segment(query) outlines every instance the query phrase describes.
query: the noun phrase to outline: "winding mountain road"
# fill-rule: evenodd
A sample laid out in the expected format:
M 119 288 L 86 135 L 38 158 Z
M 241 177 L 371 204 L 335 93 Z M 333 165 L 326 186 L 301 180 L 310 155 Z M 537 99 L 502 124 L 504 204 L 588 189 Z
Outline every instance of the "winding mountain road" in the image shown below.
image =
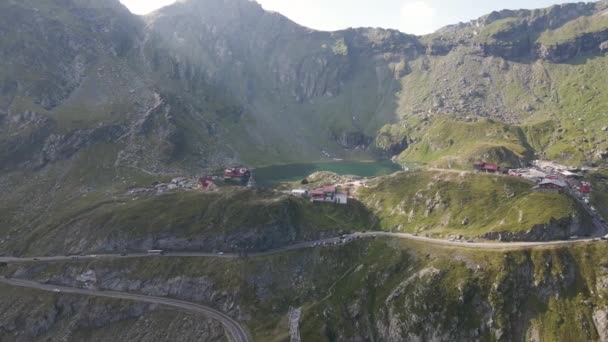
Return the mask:
M 513 242 L 509 243 L 495 242 L 464 242 L 430 238 L 403 233 L 377 232 L 367 232 L 348 234 L 343 236 L 296 244 L 264 252 L 247 254 L 251 257 L 259 257 L 282 253 L 289 251 L 339 245 L 360 239 L 366 238 L 370 239 L 380 237 L 403 239 L 447 246 L 468 248 L 500 250 L 570 245 L 584 243 L 597 242 L 598 238 L 589 238 L 564 241 L 534 242 Z M 247 342 L 251 341 L 245 329 L 235 320 L 223 313 L 208 307 L 193 303 L 165 298 L 119 292 L 93 290 L 47 285 L 25 280 L 0 278 L 0 282 L 9 285 L 24 287 L 41 290 L 86 295 L 160 304 L 177 308 L 183 310 L 202 314 L 222 322 L 230 342 Z M 189 252 L 169 252 L 162 255 L 144 253 L 124 254 L 85 255 L 79 256 L 59 256 L 20 258 L 12 257 L 0 257 L 0 262 L 7 263 L 40 262 L 49 262 L 74 260 L 115 259 L 161 257 L 197 257 L 234 259 L 242 256 L 236 254 Z
M 501 250 L 531 248 L 538 248 L 552 246 L 561 246 L 594 242 L 597 242 L 598 238 L 587 238 L 558 241 L 534 242 L 471 242 L 453 241 L 441 239 L 437 239 L 404 233 L 378 232 L 366 232 L 364 233 L 356 233 L 344 235 L 343 238 L 339 237 L 330 238 L 291 245 L 267 251 L 247 254 L 248 257 L 259 257 L 272 255 L 297 250 L 338 245 L 343 243 L 365 238 L 368 239 L 379 237 L 384 237 L 411 240 L 440 245 L 465 248 Z M 58 256 L 36 257 L 21 258 L 17 257 L 0 257 L 0 262 L 12 263 L 33 262 L 46 262 L 95 259 L 120 259 L 154 257 L 192 257 L 221 258 L 232 259 L 241 257 L 242 255 L 226 253 L 182 252 L 167 252 L 162 255 L 157 255 L 145 253 L 119 254 L 108 254 L 72 256 Z
M 228 338 L 232 342 L 248 342 L 252 341 L 244 328 L 235 320 L 223 313 L 212 308 L 201 305 L 183 301 L 160 297 L 142 295 L 120 292 L 92 290 L 59 286 L 41 284 L 36 282 L 16 279 L 9 279 L 0 277 L 0 283 L 15 286 L 47 291 L 93 296 L 127 300 L 157 304 L 173 307 L 185 311 L 201 314 L 207 317 L 220 321 L 224 327 Z

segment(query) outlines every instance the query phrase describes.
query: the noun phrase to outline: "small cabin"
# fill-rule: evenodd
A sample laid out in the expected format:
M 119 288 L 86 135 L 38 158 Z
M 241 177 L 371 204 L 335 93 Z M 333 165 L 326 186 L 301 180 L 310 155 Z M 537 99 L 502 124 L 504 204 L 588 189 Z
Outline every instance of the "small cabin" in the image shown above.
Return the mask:
M 546 178 L 538 184 L 535 188 L 535 190 L 543 192 L 554 193 L 563 193 L 564 191 L 567 187 L 567 183 L 561 180 L 557 179 L 550 179 Z
M 343 192 L 339 192 L 335 186 L 326 187 L 314 190 L 309 193 L 312 202 L 320 202 L 342 204 L 344 205 L 348 204 L 348 194 Z
M 229 180 L 248 181 L 251 176 L 251 172 L 249 169 L 242 167 L 232 167 L 224 170 L 224 178 L 225 180 Z
M 199 178 L 199 183 L 200 189 L 205 190 L 213 190 L 217 187 L 213 180 L 213 177 L 209 176 L 205 177 Z
M 475 163 L 473 168 L 477 171 L 482 172 L 492 173 L 496 173 L 500 172 L 501 169 L 499 165 L 495 163 L 491 163 L 482 162 L 478 163 Z

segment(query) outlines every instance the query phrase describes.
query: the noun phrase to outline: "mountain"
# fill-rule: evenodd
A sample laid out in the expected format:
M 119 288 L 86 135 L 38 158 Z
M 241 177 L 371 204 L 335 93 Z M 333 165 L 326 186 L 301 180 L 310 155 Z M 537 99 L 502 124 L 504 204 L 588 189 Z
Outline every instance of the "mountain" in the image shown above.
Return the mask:
M 320 159 L 325 151 L 340 158 L 382 153 L 396 154 L 424 139 L 428 121 L 451 115 L 458 121 L 491 119 L 509 125 L 523 137 L 518 143 L 527 153 L 507 153 L 522 161 L 538 154 L 578 164 L 602 161 L 607 148 L 605 140 L 606 112 L 601 88 L 604 78 L 606 38 L 606 2 L 562 5 L 540 10 L 496 12 L 470 23 L 447 27 L 429 36 L 418 37 L 383 29 L 352 29 L 335 32 L 318 32 L 295 24 L 279 14 L 266 12 L 256 2 L 241 0 L 195 0 L 179 2 L 143 18 L 132 15 L 117 1 L 55 1 L 42 3 L 31 1 L 3 3 L 3 41 L 0 47 L 5 66 L 1 74 L 1 165 L 4 170 L 44 168 L 58 160 L 77 159 L 81 150 L 100 148 L 119 166 L 131 172 L 173 173 L 208 169 L 238 160 L 253 165 Z M 398 129 L 380 129 L 386 124 L 398 124 Z M 481 151 L 474 151 L 469 157 L 478 158 Z
M 573 242 L 572 246 L 511 247 L 504 249 L 463 248 L 467 242 L 497 240 L 545 242 L 601 234 L 591 222 L 593 211 L 608 214 L 606 161 L 608 157 L 608 2 L 565 4 L 537 10 L 501 11 L 421 37 L 373 27 L 322 33 L 302 26 L 249 0 L 183 0 L 143 17 L 132 15 L 118 0 L 6 0 L 0 3 L 0 196 L 0 258 L 72 255 L 61 262 L 34 260 L 0 262 L 0 275 L 52 284 L 171 297 L 216 307 L 245 325 L 254 338 L 261 341 L 306 340 L 337 341 L 470 340 L 604 340 L 608 339 L 607 256 L 601 242 Z M 143 304 L 53 293 L 47 294 L 0 285 L 0 340 L 176 340 L 222 340 L 224 330 L 218 322 Z M 216 174 L 227 165 L 255 166 L 339 159 L 390 158 L 420 170 L 372 179 L 359 186 L 348 206 L 318 205 L 276 189 L 250 189 L 222 184 L 212 192 L 193 190 L 198 176 Z M 577 166 L 596 166 L 585 175 L 595 188 L 589 205 L 565 193 L 533 192 L 533 183 L 519 178 L 470 172 L 475 161 L 499 162 L 503 167 L 519 167 L 539 157 Z M 371 237 L 295 250 L 285 246 L 371 230 L 421 235 L 416 241 Z M 321 173 L 293 186 L 311 188 L 342 183 L 361 183 L 360 179 Z M 128 254 L 157 249 L 206 252 L 205 257 L 139 257 Z M 429 245 L 430 238 L 459 239 L 458 246 Z M 82 258 L 78 255 L 116 253 L 116 257 Z M 256 253 L 276 249 L 280 251 L 263 256 Z
M 449 141 L 430 136 L 435 126 L 445 125 L 446 114 L 455 122 L 458 131 L 452 133 L 456 143 L 465 145 L 467 162 L 485 156 L 498 161 L 516 162 L 528 159 L 535 155 L 578 165 L 606 162 L 606 128 L 608 116 L 603 89 L 606 66 L 605 49 L 608 38 L 607 2 L 558 5 L 543 10 L 495 12 L 471 23 L 447 27 L 431 35 L 420 38 L 427 48 L 427 54 L 411 64 L 413 72 L 402 79 L 402 89 L 399 106 L 404 119 L 399 128 L 391 130 L 419 143 L 419 150 L 430 149 L 447 158 L 455 156 L 448 151 Z M 403 157 L 446 164 L 433 156 L 410 149 Z M 473 131 L 491 141 L 483 145 L 469 139 L 462 133 Z

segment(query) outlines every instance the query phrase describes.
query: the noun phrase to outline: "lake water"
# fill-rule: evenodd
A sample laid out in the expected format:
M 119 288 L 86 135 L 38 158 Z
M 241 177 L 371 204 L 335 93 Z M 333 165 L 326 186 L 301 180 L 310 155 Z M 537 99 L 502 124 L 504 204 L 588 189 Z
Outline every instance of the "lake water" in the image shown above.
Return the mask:
M 259 185 L 267 186 L 282 182 L 296 181 L 301 180 L 315 172 L 322 171 L 327 171 L 336 173 L 342 175 L 352 175 L 368 177 L 388 175 L 402 170 L 402 167 L 388 160 L 383 161 L 365 162 L 344 161 L 338 162 L 325 162 L 294 164 L 278 165 L 254 169 L 253 174 L 256 181 Z

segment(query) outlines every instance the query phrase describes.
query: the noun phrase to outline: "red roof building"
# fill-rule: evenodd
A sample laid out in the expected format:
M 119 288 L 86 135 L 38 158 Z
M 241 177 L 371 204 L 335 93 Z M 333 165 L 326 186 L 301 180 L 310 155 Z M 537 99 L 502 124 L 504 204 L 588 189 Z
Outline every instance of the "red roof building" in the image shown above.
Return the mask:
M 500 167 L 498 164 L 492 163 L 480 162 L 482 163 L 475 163 L 474 166 L 475 170 L 485 172 L 490 172 L 494 173 L 500 171 Z
M 203 177 L 199 179 L 199 184 L 201 189 L 206 190 L 210 190 L 215 188 L 216 186 L 217 185 L 213 182 L 213 178 L 209 176 L 205 177 Z
M 588 183 L 581 183 L 583 184 L 579 187 L 579 191 L 584 194 L 588 194 L 592 192 L 592 185 Z
M 224 178 L 229 179 L 241 179 L 239 180 L 248 179 L 251 175 L 251 173 L 249 169 L 242 167 L 231 167 L 233 168 L 229 168 L 225 169 L 224 174 Z

